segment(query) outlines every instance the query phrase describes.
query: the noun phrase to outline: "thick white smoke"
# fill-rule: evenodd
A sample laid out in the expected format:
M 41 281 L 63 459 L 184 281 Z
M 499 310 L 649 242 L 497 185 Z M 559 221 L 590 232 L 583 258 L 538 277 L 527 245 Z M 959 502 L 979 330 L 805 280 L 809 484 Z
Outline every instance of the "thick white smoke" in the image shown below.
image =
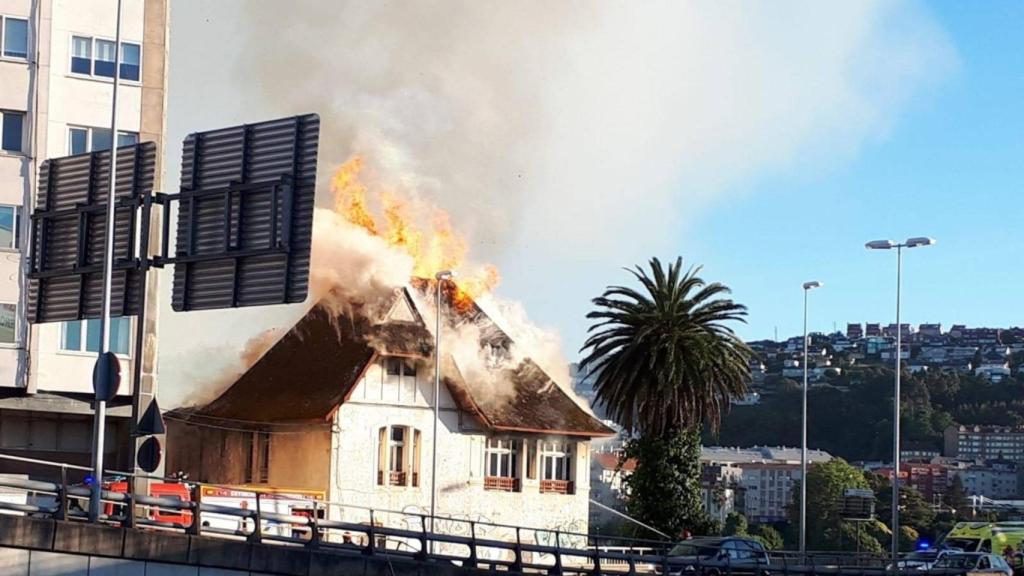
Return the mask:
M 509 293 L 521 295 L 533 315 L 558 320 L 573 348 L 581 341 L 589 298 L 609 282 L 609 269 L 680 249 L 670 245 L 673 230 L 694 219 L 708 202 L 736 192 L 749 178 L 795 165 L 812 171 L 851 157 L 866 140 L 883 136 L 909 99 L 956 65 L 952 47 L 923 4 L 914 0 L 869 0 L 849 3 L 798 1 L 754 3 L 735 1 L 682 2 L 425 0 L 420 2 L 221 0 L 176 6 L 172 26 L 171 143 L 188 131 L 277 115 L 316 111 L 322 115 L 321 167 L 324 175 L 353 154 L 362 154 L 373 172 L 394 186 L 411 189 L 452 212 L 455 225 L 468 233 L 477 259 L 499 263 Z M 251 333 L 297 314 L 240 314 Z M 201 318 L 180 319 L 163 316 L 189 334 Z M 557 299 L 541 288 L 558 283 Z

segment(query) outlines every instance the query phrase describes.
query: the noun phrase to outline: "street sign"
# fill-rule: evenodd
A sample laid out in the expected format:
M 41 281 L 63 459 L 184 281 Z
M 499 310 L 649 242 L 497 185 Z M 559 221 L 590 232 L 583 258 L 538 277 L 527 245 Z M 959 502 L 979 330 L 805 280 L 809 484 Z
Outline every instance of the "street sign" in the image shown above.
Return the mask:
M 875 501 L 875 494 L 869 489 L 859 489 L 851 488 L 844 491 L 841 513 L 841 516 L 847 519 L 870 519 L 874 517 Z
M 136 436 L 142 436 L 163 434 L 167 433 L 159 406 L 154 396 L 137 424 L 134 432 Z
M 47 160 L 40 165 L 36 206 L 30 218 L 29 282 L 27 316 L 29 322 L 40 323 L 97 318 L 101 315 L 106 216 L 111 150 Z M 145 198 L 152 194 L 156 161 L 156 144 L 147 142 L 118 148 L 114 241 L 115 262 L 113 268 L 111 306 L 113 316 L 137 315 L 141 291 L 139 261 L 135 240 L 139 223 L 138 210 Z
M 138 467 L 148 473 L 152 473 L 158 469 L 162 459 L 162 447 L 160 442 L 156 437 L 152 436 L 144 441 L 139 449 L 137 456 Z
M 192 134 L 184 141 L 180 193 L 166 198 L 170 202 L 177 202 L 176 252 L 168 258 L 165 233 L 163 261 L 174 264 L 172 307 L 177 311 L 212 309 L 303 302 L 307 294 L 319 133 L 319 118 L 316 113 L 288 118 Z
M 120 386 L 121 380 L 121 370 L 120 363 L 115 353 L 109 351 L 100 354 L 97 359 L 94 365 L 93 378 L 93 386 L 96 400 L 107 401 L 111 400 L 116 396 Z

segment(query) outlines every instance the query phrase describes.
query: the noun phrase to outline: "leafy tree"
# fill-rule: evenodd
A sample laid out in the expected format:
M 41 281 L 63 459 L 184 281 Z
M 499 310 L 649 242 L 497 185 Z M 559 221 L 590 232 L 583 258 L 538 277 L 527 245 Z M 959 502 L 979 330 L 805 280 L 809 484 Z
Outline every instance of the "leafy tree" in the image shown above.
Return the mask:
M 709 517 L 703 505 L 700 481 L 700 444 L 698 434 L 692 430 L 687 430 L 667 438 L 638 437 L 627 441 L 624 447 L 624 457 L 636 459 L 637 465 L 634 471 L 622 480 L 629 497 L 626 504 L 629 514 L 672 536 L 680 536 L 686 529 L 695 534 L 709 534 L 717 531 L 717 526 Z
M 930 533 L 932 524 L 935 518 L 935 510 L 924 498 L 918 490 L 901 483 L 900 488 L 900 526 L 911 526 L 918 532 Z M 881 478 L 876 489 L 876 514 L 879 520 L 887 525 L 891 525 L 891 518 L 892 486 L 890 481 Z
M 726 536 L 740 536 L 747 535 L 748 531 L 748 523 L 746 518 L 742 513 L 736 512 L 730 512 L 727 516 L 724 523 L 722 534 Z
M 753 527 L 750 531 L 750 536 L 760 541 L 765 548 L 771 550 L 782 549 L 784 546 L 783 536 L 773 527 L 765 524 L 761 524 Z
M 730 289 L 719 283 L 708 283 L 699 276 L 699 266 L 684 270 L 681 257 L 665 268 L 656 257 L 649 262 L 649 272 L 639 266 L 630 271 L 641 289 L 613 285 L 592 301 L 596 308 L 586 316 L 594 321 L 584 346 L 583 369 L 596 374 L 595 387 L 598 400 L 611 417 L 637 436 L 627 443 L 626 452 L 637 458 L 637 466 L 628 483 L 631 512 L 665 532 L 676 535 L 683 529 L 702 531 L 711 526 L 700 500 L 699 430 L 705 425 L 715 429 L 733 400 L 745 396 L 752 353 L 728 324 L 744 321 L 747 308 L 725 297 Z
M 845 491 L 850 488 L 869 488 L 868 483 L 863 473 L 840 458 L 835 458 L 827 462 L 813 464 L 808 468 L 807 483 L 807 494 L 808 500 L 806 533 L 808 550 L 831 550 L 840 549 L 840 539 L 849 540 L 850 536 L 845 526 L 850 523 L 843 522 L 840 512 Z M 794 534 L 798 533 L 800 523 L 799 510 L 799 500 L 795 499 L 788 509 L 789 525 Z M 799 483 L 793 486 L 794 494 L 799 493 Z M 790 539 L 798 542 L 798 535 Z

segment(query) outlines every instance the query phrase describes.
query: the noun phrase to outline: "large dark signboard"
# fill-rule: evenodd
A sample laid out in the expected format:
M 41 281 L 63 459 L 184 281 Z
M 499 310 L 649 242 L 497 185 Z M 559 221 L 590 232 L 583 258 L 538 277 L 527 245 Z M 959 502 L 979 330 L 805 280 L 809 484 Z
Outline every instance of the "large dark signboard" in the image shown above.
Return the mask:
M 166 260 L 175 264 L 172 303 L 175 311 L 211 309 L 302 302 L 307 294 L 320 117 L 311 114 L 295 117 L 192 134 L 184 142 L 180 192 L 172 197 L 177 203 L 176 253 Z
M 110 150 L 43 161 L 40 168 L 36 206 L 30 218 L 29 283 L 27 316 L 30 322 L 39 323 L 97 318 L 101 315 L 106 219 L 111 154 Z M 115 197 L 115 224 L 114 259 L 111 298 L 112 316 L 137 315 L 142 290 L 136 234 L 141 204 L 152 194 L 156 161 L 154 143 L 147 142 L 117 149 L 118 164 Z

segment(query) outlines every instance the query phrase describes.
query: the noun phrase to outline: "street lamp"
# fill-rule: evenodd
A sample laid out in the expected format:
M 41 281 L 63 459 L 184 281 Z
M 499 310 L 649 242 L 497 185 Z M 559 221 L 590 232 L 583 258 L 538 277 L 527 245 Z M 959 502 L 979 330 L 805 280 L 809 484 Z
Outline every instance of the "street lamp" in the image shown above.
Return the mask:
M 806 552 L 806 521 L 807 499 L 807 452 L 808 448 L 807 435 L 808 405 L 808 330 L 807 326 L 808 320 L 808 294 L 811 290 L 821 287 L 822 283 L 818 281 L 810 281 L 803 284 L 804 298 L 803 334 L 804 342 L 803 367 L 802 416 L 801 479 L 801 489 L 799 549 L 802 557 Z
M 431 485 L 430 518 L 431 533 L 434 533 L 434 520 L 436 508 L 437 488 L 436 478 L 437 462 L 438 425 L 440 417 L 439 413 L 440 399 L 440 368 L 441 362 L 440 347 L 442 304 L 442 282 L 451 280 L 456 274 L 450 270 L 442 270 L 435 275 L 436 297 L 435 320 L 435 343 L 434 358 L 435 369 L 434 404 L 434 415 L 432 443 Z M 433 539 L 430 547 L 433 549 Z
M 896 243 L 890 240 L 878 240 L 869 242 L 865 245 L 868 250 L 889 250 L 895 248 L 897 252 L 896 320 L 896 339 L 893 429 L 893 444 L 894 456 L 891 506 L 892 510 L 892 536 L 891 544 L 892 564 L 894 572 L 898 572 L 899 538 L 900 432 L 900 403 L 902 335 L 900 316 L 902 269 L 902 249 L 929 246 L 935 243 L 934 239 L 927 237 L 915 237 L 907 240 L 903 243 Z

